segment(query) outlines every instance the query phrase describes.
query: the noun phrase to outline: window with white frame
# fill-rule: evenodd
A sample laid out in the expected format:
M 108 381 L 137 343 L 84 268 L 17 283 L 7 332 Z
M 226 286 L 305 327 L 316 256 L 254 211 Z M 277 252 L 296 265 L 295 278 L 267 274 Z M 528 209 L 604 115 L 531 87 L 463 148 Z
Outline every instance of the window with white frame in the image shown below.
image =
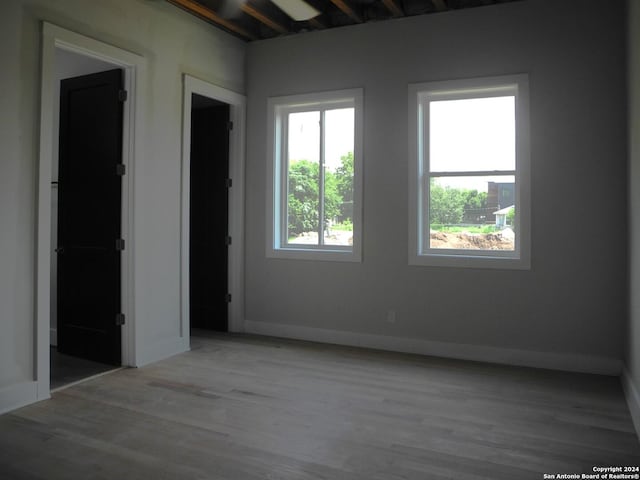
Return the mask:
M 528 82 L 526 74 L 509 76 L 415 84 L 409 86 L 410 153 L 412 158 L 410 172 L 410 263 L 416 265 L 504 268 L 529 268 L 529 227 L 530 223 L 528 109 Z
M 271 98 L 268 101 L 269 177 L 268 191 L 267 256 L 274 257 L 325 260 L 360 261 L 361 229 L 362 111 L 362 89 L 355 89 Z

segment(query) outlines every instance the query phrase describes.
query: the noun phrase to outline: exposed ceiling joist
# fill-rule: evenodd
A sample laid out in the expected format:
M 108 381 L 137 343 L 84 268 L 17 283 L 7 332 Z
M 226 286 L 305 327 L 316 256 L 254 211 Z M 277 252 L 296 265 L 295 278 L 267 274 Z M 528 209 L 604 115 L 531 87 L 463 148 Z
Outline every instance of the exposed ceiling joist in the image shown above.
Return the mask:
M 337 7 L 345 14 L 357 23 L 362 23 L 363 21 L 360 15 L 359 15 L 347 4 L 345 0 L 331 0 L 332 3 Z
M 309 24 L 313 27 L 317 29 L 324 29 L 328 27 L 324 24 L 324 23 L 319 20 L 315 18 L 309 20 Z
M 393 15 L 393 16 L 398 17 L 404 16 L 404 13 L 396 1 L 397 0 L 383 0 L 383 2 L 385 6 Z
M 442 11 L 446 11 L 448 8 L 445 0 L 431 0 L 433 4 L 437 11 L 441 12 Z
M 290 31 L 282 25 L 261 12 L 252 6 L 247 3 L 243 3 L 241 6 L 241 10 L 248 15 L 249 15 L 262 23 L 273 30 L 284 34 Z
M 191 13 L 201 17 L 234 33 L 249 40 L 257 40 L 256 36 L 236 24 L 235 23 L 225 19 L 212 10 L 193 0 L 167 0 L 170 2 L 186 10 Z
M 505 4 L 523 0 L 167 0 L 167 1 L 212 24 L 244 40 L 270 39 L 275 37 L 346 26 L 368 22 L 386 21 L 392 18 L 407 17 L 493 5 Z

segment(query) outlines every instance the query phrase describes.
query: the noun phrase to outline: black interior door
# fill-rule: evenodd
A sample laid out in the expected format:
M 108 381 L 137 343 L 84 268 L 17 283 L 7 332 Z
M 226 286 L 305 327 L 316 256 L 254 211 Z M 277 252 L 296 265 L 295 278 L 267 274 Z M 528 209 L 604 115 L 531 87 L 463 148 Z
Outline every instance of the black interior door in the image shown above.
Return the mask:
M 228 331 L 228 210 L 229 142 L 229 106 L 194 94 L 191 121 L 190 196 L 190 322 L 192 327 L 221 331 Z
M 60 105 L 58 229 L 58 350 L 63 353 L 116 365 L 121 365 L 121 250 L 123 246 L 120 240 L 121 234 L 122 133 L 123 109 L 121 93 L 123 82 L 123 73 L 120 69 L 68 79 L 61 82 Z

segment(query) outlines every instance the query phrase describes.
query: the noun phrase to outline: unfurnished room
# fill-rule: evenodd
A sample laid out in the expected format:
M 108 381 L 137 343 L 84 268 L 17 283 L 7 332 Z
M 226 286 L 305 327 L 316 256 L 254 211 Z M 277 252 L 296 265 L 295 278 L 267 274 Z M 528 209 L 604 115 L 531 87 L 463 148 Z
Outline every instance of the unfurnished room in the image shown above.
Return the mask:
M 640 0 L 43 0 L 0 0 L 0 221 L 0 480 L 106 479 L 349 480 L 640 478 Z

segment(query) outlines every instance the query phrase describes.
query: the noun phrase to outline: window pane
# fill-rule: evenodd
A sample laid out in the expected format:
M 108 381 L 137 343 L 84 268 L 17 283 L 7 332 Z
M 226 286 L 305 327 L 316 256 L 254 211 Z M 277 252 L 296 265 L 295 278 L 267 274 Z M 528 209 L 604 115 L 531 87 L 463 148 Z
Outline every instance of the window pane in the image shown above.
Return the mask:
M 489 171 L 500 170 L 515 170 L 515 96 L 510 96 L 437 101 L 429 102 L 429 158 L 431 172 Z
M 324 150 L 325 154 L 324 205 L 324 245 L 353 245 L 353 239 L 354 141 L 354 108 L 345 108 L 341 109 L 327 110 L 324 117 L 325 135 Z
M 289 244 L 318 244 L 319 218 L 319 176 L 320 134 L 320 112 L 316 111 L 293 113 L 288 115 L 288 148 L 287 162 L 288 168 L 287 221 L 287 238 Z
M 430 181 L 429 196 L 429 233 L 427 242 L 429 248 L 473 250 L 500 250 L 513 251 L 515 247 L 515 216 L 517 209 L 515 202 L 515 176 L 432 177 Z

